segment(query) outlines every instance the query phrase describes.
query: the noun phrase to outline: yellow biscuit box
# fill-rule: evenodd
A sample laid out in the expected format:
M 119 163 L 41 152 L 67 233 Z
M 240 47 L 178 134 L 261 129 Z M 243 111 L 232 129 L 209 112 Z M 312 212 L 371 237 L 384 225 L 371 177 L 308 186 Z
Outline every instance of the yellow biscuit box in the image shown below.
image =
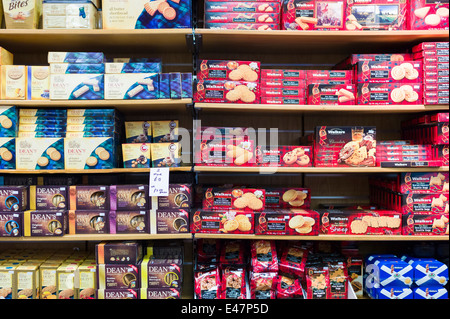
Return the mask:
M 40 284 L 39 275 L 39 265 L 28 265 L 20 264 L 15 270 L 15 274 L 16 288 L 13 292 L 13 299 L 39 299 L 39 282 Z
M 13 54 L 11 53 L 7 50 L 2 47 L 0 47 L 0 65 L 12 65 L 13 63 Z M 1 24 L 1 18 L 0 20 L 0 26 Z M 0 3 L 0 6 L 1 7 L 1 1 Z M 1 13 L 1 8 L 0 11 Z
M 126 144 L 122 144 L 123 164 L 123 168 L 150 168 L 151 150 L 151 144 L 143 143 L 136 144 L 134 143 L 128 143 Z
M 179 167 L 181 163 L 181 143 L 151 143 L 151 149 L 152 167 Z
M 159 143 L 178 142 L 178 138 L 179 120 L 170 120 L 168 121 L 152 121 L 151 125 L 152 127 L 152 133 L 153 143 Z
M 56 299 L 56 294 L 57 282 L 56 271 L 61 263 L 56 261 L 54 262 L 44 262 L 40 267 L 40 299 Z
M 16 264 L 4 263 L 0 265 L 0 299 L 12 299 L 13 297 L 13 292 L 14 292 L 16 288 L 15 287 L 16 283 L 15 282 L 15 269 L 20 265 Z
M 1 65 L 1 99 L 8 100 L 25 100 L 27 91 L 27 66 L 21 65 Z

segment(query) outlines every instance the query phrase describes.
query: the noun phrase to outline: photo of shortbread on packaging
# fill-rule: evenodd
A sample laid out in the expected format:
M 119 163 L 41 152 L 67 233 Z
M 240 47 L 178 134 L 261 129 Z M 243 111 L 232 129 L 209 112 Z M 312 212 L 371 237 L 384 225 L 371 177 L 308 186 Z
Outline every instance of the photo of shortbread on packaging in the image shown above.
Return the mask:
M 4 211 L 0 213 L 0 237 L 17 237 L 22 236 L 23 230 L 23 212 L 8 212 Z M 1 279 L 0 282 L 1 284 Z M 1 286 L 0 289 L 1 291 Z
M 16 155 L 15 138 L 4 137 L 0 137 L 0 169 L 15 169 L 16 167 Z
M 449 4 L 447 1 L 431 0 L 411 0 L 410 3 L 409 17 L 410 29 L 413 30 L 449 30 Z
M 150 212 L 146 210 L 132 210 L 128 211 L 109 211 L 109 234 L 121 234 L 144 233 L 149 233 L 150 229 Z
M 132 143 L 128 144 L 122 144 L 123 168 L 146 168 L 151 167 L 151 144 L 147 143 Z
M 256 61 L 243 61 L 221 60 L 202 60 L 200 63 L 199 69 L 197 73 L 197 80 L 222 80 L 237 81 L 254 82 L 258 82 L 260 75 L 260 62 Z
M 207 80 L 197 82 L 196 90 L 194 94 L 194 99 L 196 102 L 211 103 L 247 103 L 258 104 L 260 100 L 260 86 L 258 82 L 230 81 Z
M 111 137 L 93 137 L 91 138 L 65 138 L 64 141 L 65 161 L 66 169 L 108 169 L 116 167 L 116 149 L 115 138 Z
M 120 211 L 143 210 L 148 210 L 151 206 L 151 202 L 148 197 L 148 185 L 110 185 L 110 209 L 113 211 Z
M 25 211 L 23 216 L 24 226 L 24 236 L 32 236 L 30 237 L 39 236 L 62 236 L 65 234 L 67 226 L 67 214 L 65 210 L 58 210 L 48 211 L 44 210 L 40 211 L 34 211 Z
M 14 137 L 16 136 L 16 132 L 18 120 L 17 109 L 15 106 L 0 106 L 0 136 L 5 137 Z
M 99 100 L 104 99 L 104 74 L 50 74 L 50 100 Z
M 27 89 L 27 66 L 21 65 L 1 65 L 1 98 L 5 100 L 22 100 L 26 99 Z
M 159 77 L 157 73 L 122 73 L 120 74 L 105 74 L 105 99 L 155 99 L 159 98 Z
M 422 83 L 416 83 L 406 84 L 400 83 L 358 83 L 357 88 L 357 105 L 380 105 L 403 104 L 417 105 L 422 103 L 423 96 L 422 95 Z
M 376 61 L 365 61 L 357 63 L 357 76 L 356 81 L 359 83 L 367 82 L 378 83 L 387 83 L 391 82 L 398 83 L 418 83 L 422 82 L 423 74 L 421 61 L 384 61 L 380 62 Z
M 36 170 L 47 169 L 64 169 L 64 151 L 65 153 L 64 144 L 64 138 L 16 138 L 16 168 L 19 169 L 31 170 L 38 169 Z
M 179 167 L 181 164 L 181 143 L 155 143 L 151 145 L 151 155 L 152 167 Z

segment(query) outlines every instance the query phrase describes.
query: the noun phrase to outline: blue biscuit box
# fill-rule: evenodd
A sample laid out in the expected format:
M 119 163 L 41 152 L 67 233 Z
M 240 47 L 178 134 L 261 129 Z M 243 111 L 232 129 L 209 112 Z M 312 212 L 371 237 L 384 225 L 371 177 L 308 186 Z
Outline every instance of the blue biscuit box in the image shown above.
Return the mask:
M 1 138 L 0 136 L 0 169 L 14 169 L 16 168 L 15 149 L 15 138 Z
M 170 83 L 170 74 L 168 73 L 162 73 L 160 74 L 159 75 L 159 83 L 160 87 L 159 98 L 162 99 L 169 99 L 171 98 Z
M 381 286 L 391 286 L 410 287 L 413 282 L 414 274 L 413 267 L 406 262 L 398 258 L 391 258 L 376 258 L 373 263 L 374 268 L 372 274 L 374 278 L 375 282 Z
M 18 119 L 17 114 L 17 110 L 15 106 L 0 106 L 0 137 L 15 137 L 16 135 L 17 125 Z
M 406 260 L 404 260 L 409 262 L 412 266 L 414 270 L 414 282 L 417 286 L 430 285 L 439 285 L 443 286 L 447 284 L 448 280 L 448 269 L 447 265 L 433 258 L 410 258 Z
M 375 295 L 376 299 L 414 299 L 414 295 L 412 289 L 408 288 L 392 286 L 387 286 L 389 287 L 383 287 L 375 289 Z
M 417 287 L 413 289 L 414 297 L 414 299 L 448 299 L 448 293 L 447 289 L 441 286 L 427 286 L 425 287 Z

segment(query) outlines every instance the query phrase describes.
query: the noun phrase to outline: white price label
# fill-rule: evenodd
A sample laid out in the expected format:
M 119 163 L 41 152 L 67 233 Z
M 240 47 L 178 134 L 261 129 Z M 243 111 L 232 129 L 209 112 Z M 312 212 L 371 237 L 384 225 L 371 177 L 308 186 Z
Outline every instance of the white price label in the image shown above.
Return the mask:
M 168 196 L 169 194 L 169 168 L 152 168 L 150 169 L 149 192 L 149 196 Z

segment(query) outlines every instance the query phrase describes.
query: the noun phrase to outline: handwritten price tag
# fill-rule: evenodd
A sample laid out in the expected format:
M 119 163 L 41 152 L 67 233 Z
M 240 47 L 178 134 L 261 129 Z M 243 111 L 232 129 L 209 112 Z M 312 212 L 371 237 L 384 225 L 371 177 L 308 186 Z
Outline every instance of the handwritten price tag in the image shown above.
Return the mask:
M 169 168 L 151 168 L 150 170 L 149 189 L 149 196 L 168 196 L 169 194 Z

